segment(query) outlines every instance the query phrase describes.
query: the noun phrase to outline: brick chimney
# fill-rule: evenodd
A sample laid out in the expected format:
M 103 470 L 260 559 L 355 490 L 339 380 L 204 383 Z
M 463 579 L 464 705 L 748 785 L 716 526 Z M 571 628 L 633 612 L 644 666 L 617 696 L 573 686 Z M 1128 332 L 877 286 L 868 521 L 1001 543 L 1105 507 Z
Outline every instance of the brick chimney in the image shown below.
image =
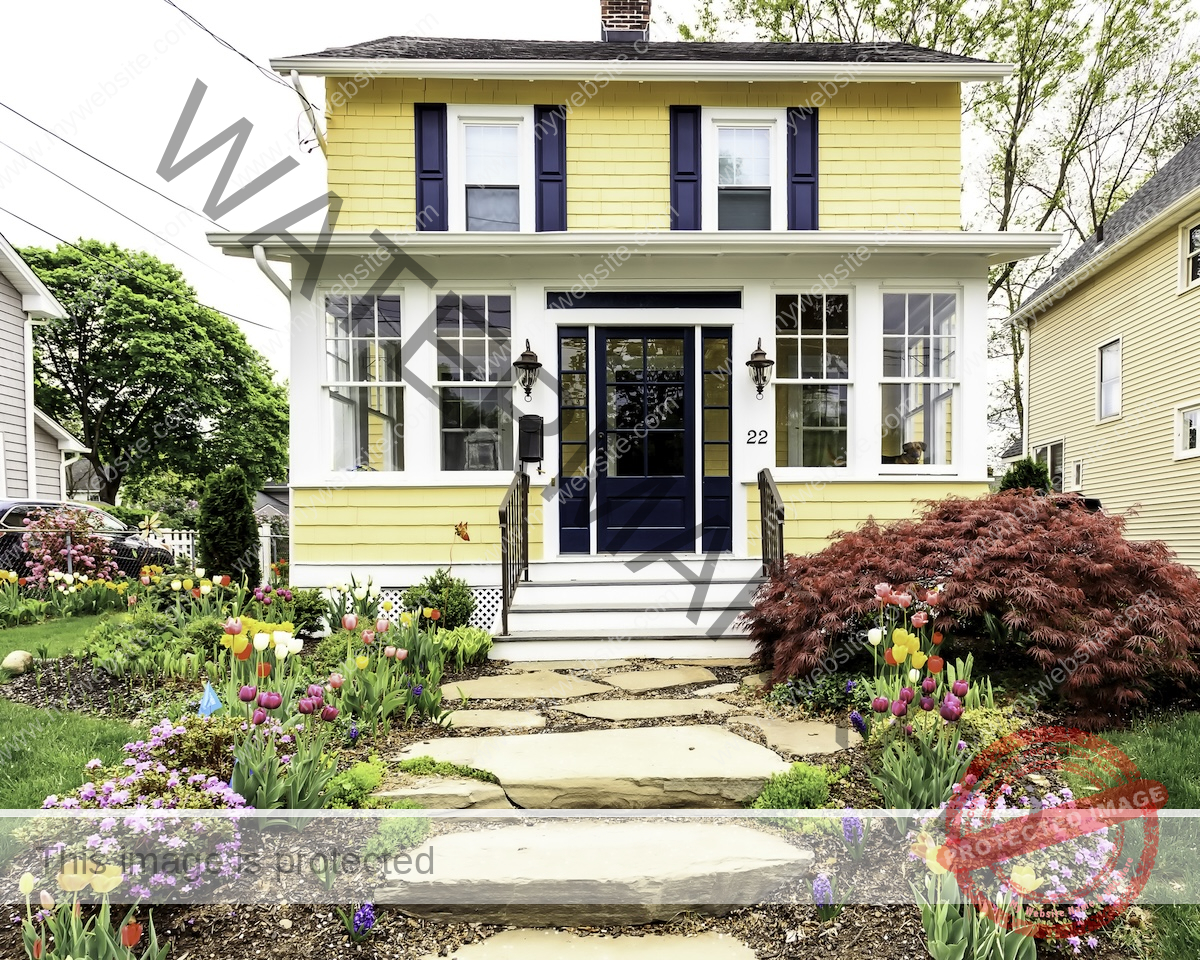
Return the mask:
M 651 15 L 651 0 L 600 0 L 602 28 L 602 39 L 609 42 L 631 42 L 648 40 Z

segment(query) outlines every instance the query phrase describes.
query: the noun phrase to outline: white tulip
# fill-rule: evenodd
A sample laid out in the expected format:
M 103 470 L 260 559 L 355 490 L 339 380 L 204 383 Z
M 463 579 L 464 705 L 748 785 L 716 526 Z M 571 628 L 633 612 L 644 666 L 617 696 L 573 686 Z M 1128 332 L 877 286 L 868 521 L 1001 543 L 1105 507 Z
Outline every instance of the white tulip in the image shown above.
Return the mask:
M 270 644 L 271 637 L 269 633 L 261 632 L 255 634 L 253 638 L 253 645 L 256 651 L 261 652 L 267 649 Z
M 73 582 L 74 577 L 71 573 L 67 573 L 62 576 L 64 581 L 69 584 Z
M 195 575 L 200 578 L 203 578 L 205 575 L 205 568 L 197 567 L 195 570 Z
M 297 636 L 293 636 L 290 643 L 290 650 L 292 654 L 296 654 L 300 653 L 303 647 L 303 638 Z
M 371 596 L 376 598 L 381 595 L 381 588 L 372 584 L 369 588 L 369 592 Z
M 206 595 L 210 593 L 212 588 L 210 584 L 202 584 L 199 589 L 202 595 Z
M 910 682 L 916 683 L 920 679 L 921 675 L 920 671 L 914 668 L 910 670 L 908 675 Z
M 358 587 L 353 592 L 355 599 L 361 601 L 365 599 L 367 595 L 367 589 L 363 587 Z
M 292 634 L 286 631 L 278 630 L 273 632 L 273 638 L 277 649 L 280 647 L 288 647 L 290 650 Z
M 883 635 L 881 628 L 873 628 L 868 631 L 868 640 L 871 645 L 876 646 L 882 641 Z
M 277 644 L 275 651 L 276 660 L 281 663 L 286 660 L 289 653 L 287 646 L 280 646 Z

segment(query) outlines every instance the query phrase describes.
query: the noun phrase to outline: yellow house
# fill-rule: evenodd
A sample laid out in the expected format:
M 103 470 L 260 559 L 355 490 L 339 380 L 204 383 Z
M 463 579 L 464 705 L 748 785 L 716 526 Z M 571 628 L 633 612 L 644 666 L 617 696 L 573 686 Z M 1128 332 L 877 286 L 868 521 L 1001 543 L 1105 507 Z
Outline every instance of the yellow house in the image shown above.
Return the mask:
M 1028 327 L 1027 452 L 1049 463 L 1055 487 L 1098 498 L 1107 512 L 1130 512 L 1127 531 L 1132 538 L 1165 540 L 1180 560 L 1200 570 L 1200 192 L 1200 139 L 1194 139 L 1148 181 L 1033 294 L 1011 320 Z
M 649 43 L 649 0 L 602 0 L 600 42 L 532 42 L 395 37 L 272 61 L 278 73 L 325 77 L 325 141 L 331 202 L 328 234 L 213 235 L 229 253 L 292 263 L 292 577 L 313 586 L 364 576 L 398 589 L 447 564 L 474 585 L 488 618 L 512 636 L 511 655 L 562 656 L 602 632 L 637 638 L 624 652 L 654 653 L 668 637 L 680 656 L 745 650 L 733 621 L 779 545 L 772 522 L 761 537 L 762 496 L 782 499 L 785 550 L 814 551 L 836 530 L 911 514 L 918 500 L 986 491 L 986 283 L 989 266 L 1050 251 L 1056 235 L 963 232 L 960 213 L 961 85 L 1006 77 L 1010 67 L 900 44 Z M 529 478 L 528 535 L 499 523 L 503 503 L 519 521 L 523 475 Z

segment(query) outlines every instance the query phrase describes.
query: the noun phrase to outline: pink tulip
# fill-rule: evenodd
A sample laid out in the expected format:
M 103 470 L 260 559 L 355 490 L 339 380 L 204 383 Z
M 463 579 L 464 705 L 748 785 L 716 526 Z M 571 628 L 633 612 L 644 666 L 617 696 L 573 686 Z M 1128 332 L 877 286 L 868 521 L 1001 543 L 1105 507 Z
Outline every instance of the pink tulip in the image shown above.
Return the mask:
M 344 677 L 339 673 L 332 673 L 329 679 L 329 685 L 334 689 L 340 689 L 344 682 Z
M 375 624 L 375 629 L 378 634 L 386 633 L 390 626 L 390 622 L 384 618 L 378 618 Z
M 923 611 L 919 611 L 912 616 L 912 625 L 917 628 L 921 628 L 927 625 L 929 621 L 928 614 Z
M 229 635 L 233 636 L 240 635 L 244 629 L 240 618 L 229 617 L 224 626 L 224 632 Z
M 875 585 L 875 592 L 877 597 L 881 600 L 886 600 L 893 590 L 890 584 L 886 582 L 882 582 Z
M 384 651 L 384 656 L 387 658 L 391 658 L 395 656 L 396 652 L 396 646 L 387 646 Z
M 936 688 L 937 684 L 933 677 L 928 677 L 922 682 L 921 686 L 924 693 L 928 694 L 932 694 Z
M 891 712 L 896 718 L 904 717 L 907 712 L 907 704 L 903 699 L 898 699 L 891 704 Z
M 310 698 L 312 702 L 314 712 L 320 711 L 324 704 L 323 696 L 317 695 Z
M 307 695 L 310 697 L 316 697 L 321 695 L 324 689 L 318 684 L 310 684 L 307 688 Z
M 306 697 L 299 698 L 297 705 L 297 709 L 299 713 L 307 715 L 313 713 L 314 705 L 312 700 Z
M 903 687 L 899 694 L 899 698 L 906 703 L 911 702 L 914 698 L 914 691 L 909 687 Z
M 406 659 L 408 653 L 407 649 L 401 648 L 396 651 L 395 658 L 398 662 Z
M 968 685 L 966 681 L 960 679 L 955 681 L 951 689 L 954 696 L 960 699 L 966 695 L 968 691 Z
M 148 576 L 142 576 L 139 581 L 145 586 L 149 586 L 151 582 L 151 578 Z
M 255 700 L 257 693 L 256 687 L 248 685 L 243 685 L 239 691 L 239 699 L 243 702 L 248 703 Z
M 374 642 L 375 638 L 375 632 L 369 629 L 363 631 L 362 637 L 364 644 L 370 644 Z
M 913 603 L 913 598 L 911 594 L 907 593 L 899 593 L 894 596 L 894 602 L 902 608 L 907 608 Z
M 345 614 L 342 619 L 342 625 L 344 630 L 352 631 L 357 628 L 358 618 L 355 614 Z

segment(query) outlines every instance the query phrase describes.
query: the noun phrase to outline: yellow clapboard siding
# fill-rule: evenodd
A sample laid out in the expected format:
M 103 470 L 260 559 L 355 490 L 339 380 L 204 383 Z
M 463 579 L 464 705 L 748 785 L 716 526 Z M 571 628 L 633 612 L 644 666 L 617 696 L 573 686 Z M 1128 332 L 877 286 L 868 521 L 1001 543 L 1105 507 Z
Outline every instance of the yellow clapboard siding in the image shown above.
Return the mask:
M 327 78 L 329 184 L 344 200 L 336 228 L 344 230 L 415 230 L 413 102 L 567 104 L 570 110 L 567 126 L 568 230 L 652 230 L 669 228 L 669 107 L 674 104 L 776 108 L 820 104 L 819 218 L 822 229 L 960 229 L 960 97 L 957 83 L 854 83 L 837 90 L 833 84 L 789 83 L 635 83 L 612 81 L 593 92 L 585 83 L 502 80 L 471 81 L 380 78 L 365 81 L 355 96 L 335 96 L 345 79 Z
M 909 518 L 920 512 L 923 502 L 953 496 L 976 497 L 988 492 L 987 483 L 932 479 L 926 482 L 904 482 L 888 481 L 840 482 L 825 484 L 777 483 L 785 504 L 785 548 L 788 553 L 804 554 L 817 552 L 828 545 L 828 538 L 835 532 L 855 529 L 870 517 L 882 522 Z M 759 555 L 761 544 L 760 506 L 757 486 L 750 486 L 747 493 L 748 513 L 748 551 L 751 556 Z
M 377 487 L 334 490 L 324 488 L 292 490 L 293 559 L 301 563 L 450 563 L 452 549 L 454 562 L 500 562 L 498 508 L 507 487 Z M 536 497 L 531 492 L 530 513 L 530 559 L 542 558 L 542 511 Z M 465 543 L 453 535 L 456 523 L 467 522 L 471 541 Z
M 1175 407 L 1200 400 L 1200 288 L 1179 292 L 1180 250 L 1179 223 L 1173 223 L 1128 253 L 1102 265 L 1086 280 L 1035 320 L 1030 337 L 1027 415 L 1030 447 L 1062 439 L 1068 473 L 1076 460 L 1083 460 L 1083 494 L 1100 499 L 1106 512 L 1129 512 L 1126 531 L 1132 539 L 1163 539 L 1181 560 L 1200 571 L 1200 458 L 1175 460 Z M 1097 423 L 1097 348 L 1118 337 L 1122 339 L 1122 417 Z M 1199 208 L 1184 223 L 1200 223 Z

